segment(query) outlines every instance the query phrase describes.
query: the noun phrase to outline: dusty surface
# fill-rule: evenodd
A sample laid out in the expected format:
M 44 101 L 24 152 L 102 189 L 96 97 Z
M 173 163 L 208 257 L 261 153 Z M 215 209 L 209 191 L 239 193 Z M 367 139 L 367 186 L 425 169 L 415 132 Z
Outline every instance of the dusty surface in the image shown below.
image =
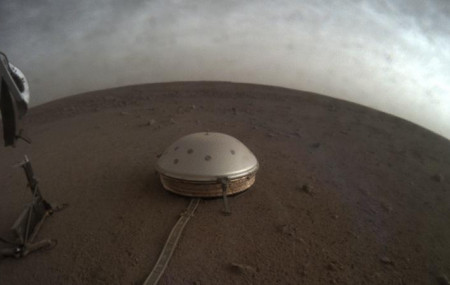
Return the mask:
M 450 277 L 450 141 L 400 119 L 353 104 L 299 91 L 255 85 L 198 82 L 144 85 L 101 91 L 57 101 L 31 109 L 24 125 L 33 142 L 30 146 L 22 142 L 14 149 L 0 148 L 0 235 L 8 237 L 10 227 L 31 195 L 25 187 L 25 179 L 21 169 L 12 167 L 27 153 L 32 161 L 44 195 L 50 202 L 68 202 L 70 207 L 47 220 L 38 237 L 53 237 L 60 243 L 53 250 L 37 252 L 21 260 L 5 259 L 0 262 L 0 284 L 141 284 L 150 272 L 171 229 L 189 200 L 165 192 L 153 172 L 157 156 L 173 141 L 186 134 L 206 130 L 223 132 L 238 138 L 256 154 L 261 166 L 256 183 L 248 192 L 230 199 L 233 214 L 227 217 L 221 214 L 222 200 L 202 200 L 195 216 L 188 224 L 169 266 L 159 284 L 445 284 L 445 276 Z

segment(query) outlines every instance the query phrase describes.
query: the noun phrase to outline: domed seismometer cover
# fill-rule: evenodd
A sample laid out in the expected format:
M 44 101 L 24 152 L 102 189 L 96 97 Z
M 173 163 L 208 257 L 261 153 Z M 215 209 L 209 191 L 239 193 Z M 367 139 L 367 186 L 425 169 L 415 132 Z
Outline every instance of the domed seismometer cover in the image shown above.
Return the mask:
M 181 138 L 168 147 L 158 160 L 156 168 L 160 174 L 161 182 L 166 189 L 175 193 L 187 196 L 212 197 L 217 197 L 222 195 L 221 183 L 217 180 L 224 178 L 229 180 L 229 194 L 235 194 L 243 191 L 249 188 L 255 182 L 255 175 L 259 165 L 257 160 L 253 153 L 241 142 L 235 138 L 225 134 L 213 132 L 202 132 L 188 135 Z

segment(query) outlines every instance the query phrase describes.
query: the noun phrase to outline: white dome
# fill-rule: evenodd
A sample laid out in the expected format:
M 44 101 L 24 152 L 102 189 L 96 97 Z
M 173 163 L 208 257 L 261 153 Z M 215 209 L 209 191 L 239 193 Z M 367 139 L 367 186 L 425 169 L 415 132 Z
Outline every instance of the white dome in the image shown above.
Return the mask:
M 252 152 L 241 142 L 235 138 L 225 134 L 210 132 L 204 132 L 187 135 L 181 138 L 168 147 L 158 160 L 156 168 L 158 172 L 168 177 L 190 181 L 217 181 L 218 178 L 225 177 L 229 179 L 233 179 L 245 176 L 254 173 L 258 170 L 258 161 Z

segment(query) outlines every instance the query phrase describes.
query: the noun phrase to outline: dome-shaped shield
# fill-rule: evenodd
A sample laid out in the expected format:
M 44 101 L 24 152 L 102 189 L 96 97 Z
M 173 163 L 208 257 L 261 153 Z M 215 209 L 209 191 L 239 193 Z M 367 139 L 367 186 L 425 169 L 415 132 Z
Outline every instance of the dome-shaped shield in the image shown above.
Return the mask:
M 256 172 L 259 166 L 256 158 L 252 152 L 241 142 L 235 138 L 225 134 L 210 132 L 203 132 L 188 135 L 181 138 L 168 147 L 158 160 L 156 168 L 160 175 L 161 181 L 164 187 L 168 190 L 184 196 L 199 197 L 218 197 L 223 195 L 221 180 L 226 179 L 228 182 L 228 186 L 227 195 L 239 193 L 249 188 L 254 183 Z

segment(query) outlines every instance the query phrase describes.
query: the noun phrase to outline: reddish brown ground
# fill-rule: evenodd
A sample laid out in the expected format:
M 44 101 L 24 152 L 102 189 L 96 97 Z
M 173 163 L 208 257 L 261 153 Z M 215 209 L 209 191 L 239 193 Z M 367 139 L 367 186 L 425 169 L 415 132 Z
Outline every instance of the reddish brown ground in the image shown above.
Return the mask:
M 244 194 L 230 199 L 233 215 L 222 216 L 222 200 L 206 200 L 201 202 L 195 216 L 189 222 L 160 284 L 439 284 L 438 278 L 445 285 L 444 275 L 450 277 L 450 142 L 422 128 L 392 116 L 353 104 L 303 92 L 257 85 L 199 82 L 143 85 L 100 91 L 56 101 L 31 109 L 26 119 L 25 128 L 33 141 L 30 146 L 22 142 L 14 149 L 0 147 L 0 235 L 8 237 L 10 227 L 31 196 L 21 169 L 11 167 L 28 154 L 39 178 L 42 192 L 50 202 L 69 202 L 69 208 L 52 216 L 43 226 L 38 238 L 54 237 L 60 243 L 53 250 L 37 252 L 23 259 L 5 259 L 0 262 L 0 284 L 141 284 L 150 272 L 172 227 L 189 200 L 164 191 L 153 171 L 157 157 L 172 141 L 189 133 L 208 130 L 226 133 L 238 138 L 254 152 L 261 164 L 256 184 Z M 305 184 L 310 185 L 311 193 L 300 189 Z M 242 264 L 241 268 L 232 268 L 231 263 Z

